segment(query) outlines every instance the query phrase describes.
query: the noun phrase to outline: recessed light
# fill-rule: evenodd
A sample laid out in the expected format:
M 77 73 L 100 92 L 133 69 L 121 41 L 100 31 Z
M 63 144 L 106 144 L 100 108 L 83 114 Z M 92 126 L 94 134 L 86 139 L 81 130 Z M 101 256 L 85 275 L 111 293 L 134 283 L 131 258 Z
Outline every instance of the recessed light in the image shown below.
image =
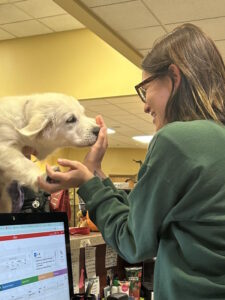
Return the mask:
M 107 134 L 114 134 L 115 132 L 115 130 L 108 128 L 107 129 Z
M 145 135 L 141 136 L 134 136 L 131 138 L 139 142 L 147 144 L 152 140 L 153 136 L 154 135 Z

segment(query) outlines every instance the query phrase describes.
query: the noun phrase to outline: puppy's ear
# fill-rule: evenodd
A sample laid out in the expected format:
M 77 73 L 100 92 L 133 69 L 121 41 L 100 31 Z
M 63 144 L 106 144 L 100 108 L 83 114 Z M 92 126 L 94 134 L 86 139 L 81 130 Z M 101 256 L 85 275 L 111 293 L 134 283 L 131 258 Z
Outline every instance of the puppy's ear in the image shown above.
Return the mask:
M 43 116 L 38 114 L 37 114 L 31 118 L 28 124 L 24 128 L 18 129 L 17 130 L 21 135 L 31 137 L 36 135 L 42 131 L 42 130 L 46 128 L 51 121 Z

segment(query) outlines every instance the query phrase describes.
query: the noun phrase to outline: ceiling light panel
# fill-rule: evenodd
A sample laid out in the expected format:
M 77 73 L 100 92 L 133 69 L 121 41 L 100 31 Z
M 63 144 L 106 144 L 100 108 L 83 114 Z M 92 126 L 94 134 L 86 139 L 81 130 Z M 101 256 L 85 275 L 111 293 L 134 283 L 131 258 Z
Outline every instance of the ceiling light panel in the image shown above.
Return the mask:
M 65 11 L 58 5 L 53 1 L 51 0 L 31 0 L 27 1 L 21 1 L 15 4 L 17 7 L 21 9 L 25 12 L 31 16 L 35 18 L 39 18 L 57 15 L 64 14 L 65 14 Z
M 117 3 L 121 3 L 131 1 L 129 0 L 81 0 L 81 2 L 83 2 L 86 6 L 91 7 L 102 6 L 109 5 Z
M 92 9 L 95 14 L 99 17 L 103 19 L 107 24 L 116 30 L 123 30 L 150 26 L 159 25 L 157 21 L 146 8 L 141 1 L 131 1 L 110 5 L 100 6 Z
M 225 29 L 224 31 L 225 25 L 225 17 L 221 17 L 217 18 L 209 19 L 194 21 L 191 23 L 199 27 L 204 31 L 208 33 L 209 36 L 215 40 L 220 40 L 225 39 Z M 172 31 L 176 26 L 183 24 L 184 23 L 179 23 L 178 25 L 177 23 L 175 24 L 165 25 L 168 31 Z M 224 5 L 225 7 L 225 3 L 224 1 Z
M 84 28 L 84 25 L 71 16 L 67 14 L 63 14 L 63 15 L 47 17 L 48 18 L 43 18 L 39 19 L 41 23 L 45 24 L 46 25 L 53 30 L 58 32 L 60 31 L 64 31 L 74 29 L 79 29 Z
M 174 23 L 192 21 L 200 19 L 211 18 L 217 17 L 225 15 L 225 9 L 224 0 L 191 0 L 186 1 L 176 0 L 142 0 L 155 15 L 160 19 L 162 23 L 166 24 L 170 23 Z
M 31 19 L 31 17 L 21 10 L 15 6 L 10 4 L 6 5 L 4 5 L 4 4 L 0 6 L 0 24 L 8 24 L 14 22 L 22 21 Z
M 2 25 L 2 28 L 6 30 L 17 37 L 23 37 L 35 35 L 51 33 L 53 31 L 39 22 L 35 20 L 29 20 L 27 21 L 26 21 Z

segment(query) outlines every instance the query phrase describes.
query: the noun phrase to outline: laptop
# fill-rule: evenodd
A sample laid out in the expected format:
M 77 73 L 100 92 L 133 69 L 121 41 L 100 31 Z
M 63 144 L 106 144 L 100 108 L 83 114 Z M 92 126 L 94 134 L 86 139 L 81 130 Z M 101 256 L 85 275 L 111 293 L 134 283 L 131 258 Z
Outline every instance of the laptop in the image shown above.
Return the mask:
M 0 214 L 0 300 L 12 300 L 16 299 L 25 300 L 29 299 L 36 300 L 71 300 L 73 293 L 73 287 L 69 235 L 67 216 L 66 213 L 35 213 L 23 214 L 20 213 L 16 214 Z

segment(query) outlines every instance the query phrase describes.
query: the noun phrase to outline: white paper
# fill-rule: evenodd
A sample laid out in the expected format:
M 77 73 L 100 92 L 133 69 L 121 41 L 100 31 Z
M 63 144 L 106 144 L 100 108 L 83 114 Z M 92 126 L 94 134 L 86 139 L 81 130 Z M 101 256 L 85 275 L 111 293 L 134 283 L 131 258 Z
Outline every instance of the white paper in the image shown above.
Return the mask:
M 112 267 L 117 266 L 117 254 L 112 248 L 107 245 L 106 244 L 106 248 L 105 263 L 105 268 L 110 268 Z
M 89 280 L 92 280 L 94 282 L 90 293 L 95 295 L 97 300 L 98 298 L 99 300 L 100 290 L 100 285 L 99 276 L 91 278 L 85 280 L 85 290 L 86 292 L 87 285 Z
M 73 283 L 74 293 L 79 293 L 79 269 L 80 253 L 80 249 L 72 249 L 71 252 L 72 268 L 73 279 Z
M 88 278 L 96 277 L 96 247 L 86 247 L 85 250 L 85 263 L 87 279 Z
M 90 239 L 84 239 L 80 240 L 80 248 L 82 248 L 86 247 L 91 246 L 91 242 Z

